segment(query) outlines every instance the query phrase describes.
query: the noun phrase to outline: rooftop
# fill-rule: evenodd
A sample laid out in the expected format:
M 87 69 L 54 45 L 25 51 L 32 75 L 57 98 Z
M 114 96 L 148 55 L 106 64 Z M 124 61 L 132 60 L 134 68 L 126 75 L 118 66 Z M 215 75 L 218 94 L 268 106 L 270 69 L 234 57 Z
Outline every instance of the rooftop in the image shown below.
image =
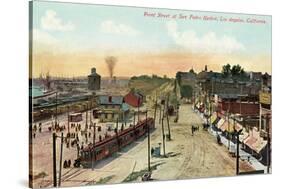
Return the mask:
M 98 97 L 99 103 L 99 104 L 104 105 L 122 105 L 123 101 L 123 97 L 121 96 L 112 96 L 106 95 L 102 95 Z

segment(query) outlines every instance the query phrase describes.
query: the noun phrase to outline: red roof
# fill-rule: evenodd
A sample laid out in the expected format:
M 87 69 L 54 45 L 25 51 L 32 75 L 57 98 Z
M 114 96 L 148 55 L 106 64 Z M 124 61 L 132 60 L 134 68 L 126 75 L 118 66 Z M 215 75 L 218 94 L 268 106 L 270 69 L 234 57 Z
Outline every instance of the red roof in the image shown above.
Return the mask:
M 130 92 L 124 97 L 124 101 L 131 106 L 136 107 L 140 106 L 142 104 L 143 100 L 142 96 L 138 94 L 132 93 L 134 92 Z

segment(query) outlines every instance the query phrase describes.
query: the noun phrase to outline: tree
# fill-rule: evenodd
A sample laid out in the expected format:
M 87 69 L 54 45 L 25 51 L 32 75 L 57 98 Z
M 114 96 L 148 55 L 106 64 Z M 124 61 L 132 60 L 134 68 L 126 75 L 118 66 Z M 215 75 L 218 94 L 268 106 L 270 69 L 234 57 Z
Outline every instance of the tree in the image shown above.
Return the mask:
M 191 73 L 195 73 L 192 67 L 189 71 Z
M 231 76 L 229 75 L 234 76 L 241 76 L 245 74 L 245 71 L 244 70 L 239 64 L 231 66 L 230 64 L 225 64 L 227 65 L 223 65 L 222 69 L 222 73 L 224 77 Z
M 231 65 L 229 64 L 225 64 L 227 65 L 223 65 L 222 70 L 223 77 L 224 75 L 225 77 L 230 75 L 231 73 Z
M 241 73 L 242 68 L 241 67 L 238 63 L 237 65 L 233 65 L 231 69 L 231 75 L 234 76 L 242 74 Z

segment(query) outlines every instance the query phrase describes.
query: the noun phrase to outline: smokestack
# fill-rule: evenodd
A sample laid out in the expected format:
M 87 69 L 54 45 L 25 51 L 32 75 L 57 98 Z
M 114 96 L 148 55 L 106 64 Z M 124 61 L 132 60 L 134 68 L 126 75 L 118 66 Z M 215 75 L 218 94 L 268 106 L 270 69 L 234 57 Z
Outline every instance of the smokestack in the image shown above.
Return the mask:
M 117 58 L 113 56 L 108 56 L 105 58 L 105 62 L 106 62 L 109 73 L 109 75 L 111 79 L 113 78 L 114 70 L 117 60 Z

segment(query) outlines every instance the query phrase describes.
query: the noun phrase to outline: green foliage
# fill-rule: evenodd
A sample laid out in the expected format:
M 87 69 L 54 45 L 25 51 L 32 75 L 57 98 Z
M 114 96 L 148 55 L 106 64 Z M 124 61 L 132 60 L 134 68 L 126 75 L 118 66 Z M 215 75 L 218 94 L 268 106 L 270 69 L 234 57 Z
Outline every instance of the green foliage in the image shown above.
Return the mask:
M 192 67 L 189 71 L 191 73 L 195 73 Z
M 222 74 L 225 76 L 229 76 L 231 73 L 231 65 L 229 64 L 225 64 L 227 65 L 223 65 L 222 70 Z
M 243 76 L 245 73 L 244 69 L 238 64 L 237 65 L 233 65 L 232 68 L 230 64 L 225 64 L 227 65 L 223 65 L 222 69 L 222 73 L 224 77 L 231 76 Z
M 189 85 L 182 85 L 180 88 L 181 97 L 191 98 L 193 93 L 193 88 Z

